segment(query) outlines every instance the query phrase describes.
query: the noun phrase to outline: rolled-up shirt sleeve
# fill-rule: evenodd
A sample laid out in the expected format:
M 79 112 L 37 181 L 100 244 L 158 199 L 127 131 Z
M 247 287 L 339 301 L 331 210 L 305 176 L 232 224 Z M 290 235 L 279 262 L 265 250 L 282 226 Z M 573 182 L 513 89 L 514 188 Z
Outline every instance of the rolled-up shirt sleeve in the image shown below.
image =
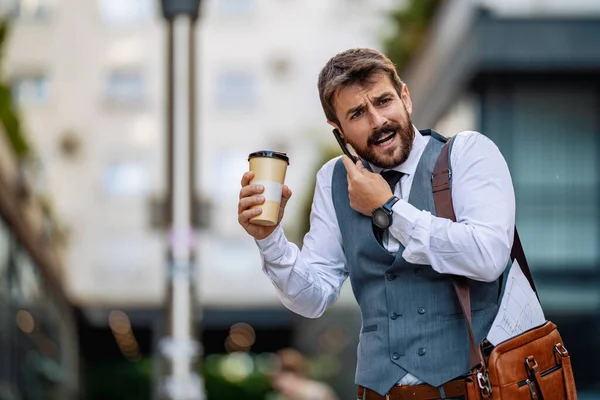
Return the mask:
M 508 167 L 498 148 L 490 139 L 476 132 L 464 132 L 456 136 L 451 153 L 452 183 L 452 198 L 457 221 L 453 222 L 447 219 L 437 217 L 426 211 L 419 210 L 402 199 L 393 206 L 393 224 L 388 231 L 405 247 L 402 254 L 404 259 L 411 263 L 430 265 L 438 273 L 460 275 L 474 280 L 490 282 L 496 280 L 503 272 L 508 262 L 513 241 L 515 218 L 515 195 Z
M 341 233 L 339 229 L 331 195 L 331 183 L 335 159 L 323 166 L 317 175 L 317 179 L 310 217 L 310 229 L 304 238 L 302 251 L 293 243 L 288 241 L 281 226 L 277 227 L 269 237 L 256 241 L 261 253 L 264 272 L 277 289 L 279 299 L 287 308 L 305 317 L 314 318 L 321 316 L 326 309 L 338 299 L 341 287 L 348 276 L 345 257 L 343 250 Z

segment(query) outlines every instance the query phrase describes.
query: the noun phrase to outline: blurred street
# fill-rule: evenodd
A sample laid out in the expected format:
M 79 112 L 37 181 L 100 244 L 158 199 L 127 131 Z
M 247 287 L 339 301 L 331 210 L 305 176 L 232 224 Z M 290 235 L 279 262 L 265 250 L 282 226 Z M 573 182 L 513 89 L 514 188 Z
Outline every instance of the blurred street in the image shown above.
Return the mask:
M 414 126 L 451 136 L 463 130 L 477 130 L 495 142 L 508 163 L 516 193 L 517 223 L 546 318 L 556 323 L 570 353 L 580 400 L 600 399 L 600 272 L 600 1 L 583 0 L 199 0 L 199 13 L 169 18 L 165 0 L 0 0 L 0 400 L 126 400 L 149 399 L 339 400 L 356 398 L 354 379 L 361 316 L 348 281 L 337 303 L 319 319 L 306 319 L 285 309 L 264 272 L 256 244 L 237 223 L 237 207 L 241 175 L 248 170 L 248 154 L 265 148 L 287 153 L 290 160 L 285 183 L 294 191 L 282 222 L 287 238 L 301 246 L 308 224 L 316 172 L 326 161 L 341 154 L 319 102 L 316 77 L 329 58 L 347 48 L 368 47 L 382 51 L 394 61 L 412 96 Z M 187 377 L 185 383 L 168 379 L 178 374 Z

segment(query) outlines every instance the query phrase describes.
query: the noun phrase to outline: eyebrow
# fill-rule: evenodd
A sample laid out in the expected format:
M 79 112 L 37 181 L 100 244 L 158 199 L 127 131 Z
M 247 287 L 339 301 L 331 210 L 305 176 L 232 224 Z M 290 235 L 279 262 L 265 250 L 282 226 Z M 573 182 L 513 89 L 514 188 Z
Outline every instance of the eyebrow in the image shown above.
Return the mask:
M 346 113 L 346 118 L 350 117 L 351 115 L 360 110 L 364 108 L 366 104 L 362 103 L 361 104 L 348 110 Z
M 387 97 L 392 96 L 394 96 L 392 92 L 387 91 L 373 98 L 373 101 L 376 103 L 382 100 Z M 346 117 L 348 117 L 365 107 L 365 103 L 361 103 L 361 104 L 348 110 L 346 113 Z

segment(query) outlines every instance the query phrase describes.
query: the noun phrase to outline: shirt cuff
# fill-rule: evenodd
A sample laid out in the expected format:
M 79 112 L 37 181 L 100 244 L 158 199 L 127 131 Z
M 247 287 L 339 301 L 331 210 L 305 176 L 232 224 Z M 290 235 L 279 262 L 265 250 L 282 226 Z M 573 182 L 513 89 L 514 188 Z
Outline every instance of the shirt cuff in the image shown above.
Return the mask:
M 421 215 L 422 211 L 418 209 L 404 200 L 397 201 L 392 208 L 393 212 L 393 222 L 389 229 L 389 233 L 399 240 L 406 249 L 408 245 L 414 229 Z
M 270 235 L 263 239 L 257 240 L 256 238 L 255 241 L 264 258 L 265 262 L 271 262 L 276 260 L 283 256 L 285 253 L 287 242 L 283 229 L 279 224 L 274 231 Z

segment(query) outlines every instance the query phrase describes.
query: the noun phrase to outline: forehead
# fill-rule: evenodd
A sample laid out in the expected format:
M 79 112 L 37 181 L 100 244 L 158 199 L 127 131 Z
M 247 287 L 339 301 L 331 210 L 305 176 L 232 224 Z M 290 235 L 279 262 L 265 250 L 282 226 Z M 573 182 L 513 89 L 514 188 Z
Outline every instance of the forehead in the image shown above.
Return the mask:
M 371 76 L 365 82 L 352 84 L 337 90 L 334 96 L 334 101 L 336 112 L 345 112 L 347 109 L 355 107 L 360 104 L 371 98 L 376 97 L 386 92 L 390 92 L 395 93 L 396 91 L 392 81 L 388 75 L 382 72 L 377 72 Z

